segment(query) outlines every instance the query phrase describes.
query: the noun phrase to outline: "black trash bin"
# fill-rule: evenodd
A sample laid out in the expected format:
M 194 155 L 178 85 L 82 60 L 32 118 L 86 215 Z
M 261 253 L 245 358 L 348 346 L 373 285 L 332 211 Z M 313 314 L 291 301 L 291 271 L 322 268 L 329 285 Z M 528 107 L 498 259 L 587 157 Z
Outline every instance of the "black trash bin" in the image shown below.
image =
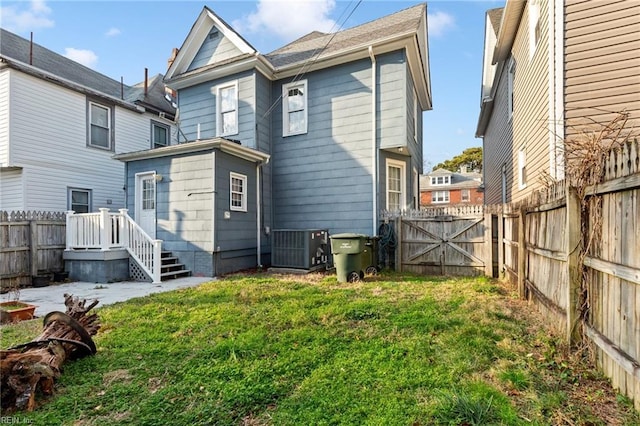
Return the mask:
M 336 268 L 337 278 L 339 282 L 354 282 L 364 278 L 364 270 L 368 265 L 363 266 L 364 253 L 368 237 L 362 234 L 348 233 L 343 233 L 330 236 L 334 264 Z

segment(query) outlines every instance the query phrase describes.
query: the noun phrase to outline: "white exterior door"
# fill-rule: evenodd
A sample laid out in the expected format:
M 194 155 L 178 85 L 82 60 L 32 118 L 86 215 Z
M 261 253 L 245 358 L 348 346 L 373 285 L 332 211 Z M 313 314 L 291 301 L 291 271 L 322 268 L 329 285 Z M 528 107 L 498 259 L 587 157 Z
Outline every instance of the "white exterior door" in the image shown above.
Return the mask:
M 152 238 L 156 238 L 156 177 L 155 172 L 136 173 L 136 186 L 135 190 L 136 204 L 136 212 L 135 216 L 137 224 Z

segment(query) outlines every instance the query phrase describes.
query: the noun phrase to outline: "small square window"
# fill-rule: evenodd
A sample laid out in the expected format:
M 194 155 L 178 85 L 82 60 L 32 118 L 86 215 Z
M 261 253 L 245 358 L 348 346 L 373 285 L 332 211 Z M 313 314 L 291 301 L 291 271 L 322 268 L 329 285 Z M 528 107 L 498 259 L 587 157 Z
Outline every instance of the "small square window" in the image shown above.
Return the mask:
M 91 210 L 91 190 L 74 188 L 68 188 L 68 209 L 72 210 L 76 213 L 89 213 Z
M 234 211 L 238 211 L 247 212 L 247 176 L 231 172 L 230 175 L 230 210 Z

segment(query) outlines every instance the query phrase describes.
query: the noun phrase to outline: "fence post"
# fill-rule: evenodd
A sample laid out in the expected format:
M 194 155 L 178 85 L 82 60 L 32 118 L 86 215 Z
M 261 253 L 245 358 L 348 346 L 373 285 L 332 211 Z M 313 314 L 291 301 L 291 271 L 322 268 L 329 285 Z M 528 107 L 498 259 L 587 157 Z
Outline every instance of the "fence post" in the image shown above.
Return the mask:
M 484 216 L 485 227 L 484 231 L 485 245 L 485 259 L 484 274 L 489 277 L 493 277 L 493 242 L 492 219 L 492 214 L 486 209 Z
M 527 256 L 526 249 L 526 212 L 524 207 L 519 208 L 518 225 L 518 268 L 517 272 L 518 276 L 518 292 L 520 298 L 525 298 L 526 294 L 526 260 Z
M 29 220 L 30 238 L 30 274 L 32 278 L 38 275 L 39 266 L 38 263 L 38 225 L 36 219 L 31 219 L 33 220 Z
M 111 228 L 109 218 L 109 208 L 100 208 L 100 217 L 99 221 L 100 231 L 100 250 L 105 251 L 109 249 L 111 238 Z
M 569 344 L 573 344 L 580 341 L 579 319 L 580 317 L 580 295 L 582 275 L 580 265 L 581 241 L 581 217 L 580 200 L 575 188 L 568 185 L 566 187 L 566 238 L 567 264 L 566 262 L 568 282 L 567 291 L 566 323 L 567 323 L 566 337 Z

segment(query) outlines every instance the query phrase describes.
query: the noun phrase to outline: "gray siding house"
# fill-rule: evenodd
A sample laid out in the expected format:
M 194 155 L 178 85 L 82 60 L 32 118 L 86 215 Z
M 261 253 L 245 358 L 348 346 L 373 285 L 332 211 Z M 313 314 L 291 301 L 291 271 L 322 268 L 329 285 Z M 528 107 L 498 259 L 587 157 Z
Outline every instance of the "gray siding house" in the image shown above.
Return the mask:
M 133 189 L 141 173 L 156 173 L 163 176 L 157 183 L 155 233 L 172 252 L 183 252 L 181 260 L 196 274 L 213 274 L 268 263 L 272 229 L 328 229 L 330 234 L 349 232 L 377 235 L 380 211 L 419 207 L 419 177 L 422 172 L 422 112 L 432 108 L 428 55 L 426 3 L 418 5 L 377 20 L 332 34 L 313 32 L 268 54 L 261 54 L 211 9 L 205 7 L 172 60 L 164 82 L 177 92 L 181 141 L 179 147 L 116 156 L 127 163 L 126 185 Z M 233 176 L 244 176 L 246 209 L 239 212 L 231 209 L 234 203 Z M 137 191 L 128 191 L 128 209 L 135 211 Z M 203 202 L 191 207 L 197 197 Z

